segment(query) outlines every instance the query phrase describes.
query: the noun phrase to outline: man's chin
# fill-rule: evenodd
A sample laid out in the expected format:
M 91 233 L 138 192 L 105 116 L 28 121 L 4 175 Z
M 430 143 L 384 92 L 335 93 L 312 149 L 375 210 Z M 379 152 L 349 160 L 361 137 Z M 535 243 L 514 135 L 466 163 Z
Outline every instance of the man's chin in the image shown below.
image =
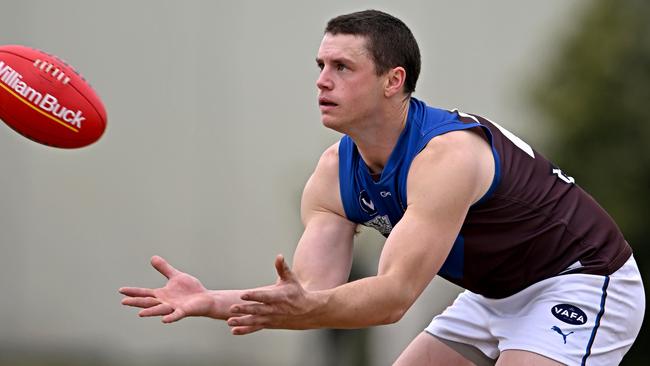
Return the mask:
M 341 124 L 339 120 L 330 115 L 321 115 L 321 123 L 326 127 L 333 130 L 338 131 L 340 132 L 341 126 Z

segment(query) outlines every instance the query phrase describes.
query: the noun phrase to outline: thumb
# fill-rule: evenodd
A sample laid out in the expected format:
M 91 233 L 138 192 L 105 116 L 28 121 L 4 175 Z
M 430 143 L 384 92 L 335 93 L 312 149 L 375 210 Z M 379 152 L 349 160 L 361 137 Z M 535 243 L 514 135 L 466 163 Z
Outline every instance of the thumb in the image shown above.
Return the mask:
M 185 311 L 181 310 L 180 308 L 176 308 L 171 314 L 166 315 L 162 317 L 162 322 L 165 323 L 170 323 L 175 322 L 185 317 L 186 317 L 186 315 Z
M 282 281 L 289 281 L 293 280 L 293 275 L 282 254 L 281 254 L 276 257 L 275 262 L 275 267 L 278 274 L 278 275 Z
M 182 273 L 176 269 L 167 262 L 166 260 L 159 256 L 153 256 L 151 259 L 151 264 L 154 268 L 168 279 L 170 279 L 175 276 Z

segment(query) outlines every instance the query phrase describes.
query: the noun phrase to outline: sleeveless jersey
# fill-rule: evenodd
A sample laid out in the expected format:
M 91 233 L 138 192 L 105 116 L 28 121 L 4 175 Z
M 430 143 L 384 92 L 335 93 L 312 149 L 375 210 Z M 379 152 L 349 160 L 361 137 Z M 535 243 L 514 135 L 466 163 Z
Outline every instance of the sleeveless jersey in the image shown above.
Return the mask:
M 507 297 L 538 281 L 557 275 L 566 273 L 611 274 L 624 264 L 633 253 L 619 229 L 607 213 L 583 190 L 575 182 L 523 141 L 497 124 L 479 116 L 429 107 L 415 98 L 411 98 L 406 124 L 378 180 L 373 180 L 352 139 L 346 135 L 342 137 L 339 146 L 339 185 L 345 214 L 349 220 L 377 229 L 387 238 L 406 210 L 407 196 L 406 186 L 409 169 L 413 160 L 432 138 L 451 131 L 474 129 L 481 129 L 492 149 L 495 162 L 495 176 L 487 193 L 476 203 L 470 207 L 456 240 L 438 275 L 468 290 L 492 298 Z

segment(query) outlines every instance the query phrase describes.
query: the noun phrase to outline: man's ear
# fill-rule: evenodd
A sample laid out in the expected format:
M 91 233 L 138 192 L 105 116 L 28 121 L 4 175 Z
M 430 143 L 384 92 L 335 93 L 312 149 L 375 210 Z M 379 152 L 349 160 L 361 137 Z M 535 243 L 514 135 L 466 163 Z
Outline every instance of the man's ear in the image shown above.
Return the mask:
M 398 66 L 387 71 L 385 87 L 384 92 L 386 97 L 391 97 L 394 95 L 403 91 L 406 76 L 406 72 L 404 68 L 400 66 Z

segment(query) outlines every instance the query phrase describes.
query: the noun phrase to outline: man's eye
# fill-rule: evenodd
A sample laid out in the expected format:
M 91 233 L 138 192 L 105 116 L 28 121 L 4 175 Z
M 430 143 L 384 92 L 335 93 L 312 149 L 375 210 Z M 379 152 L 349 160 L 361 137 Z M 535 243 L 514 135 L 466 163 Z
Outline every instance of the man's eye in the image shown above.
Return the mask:
M 324 67 L 324 64 L 322 63 L 317 63 L 317 67 L 322 71 Z
M 337 69 L 338 71 L 342 71 L 346 69 L 347 69 L 346 65 L 342 64 L 337 64 Z

